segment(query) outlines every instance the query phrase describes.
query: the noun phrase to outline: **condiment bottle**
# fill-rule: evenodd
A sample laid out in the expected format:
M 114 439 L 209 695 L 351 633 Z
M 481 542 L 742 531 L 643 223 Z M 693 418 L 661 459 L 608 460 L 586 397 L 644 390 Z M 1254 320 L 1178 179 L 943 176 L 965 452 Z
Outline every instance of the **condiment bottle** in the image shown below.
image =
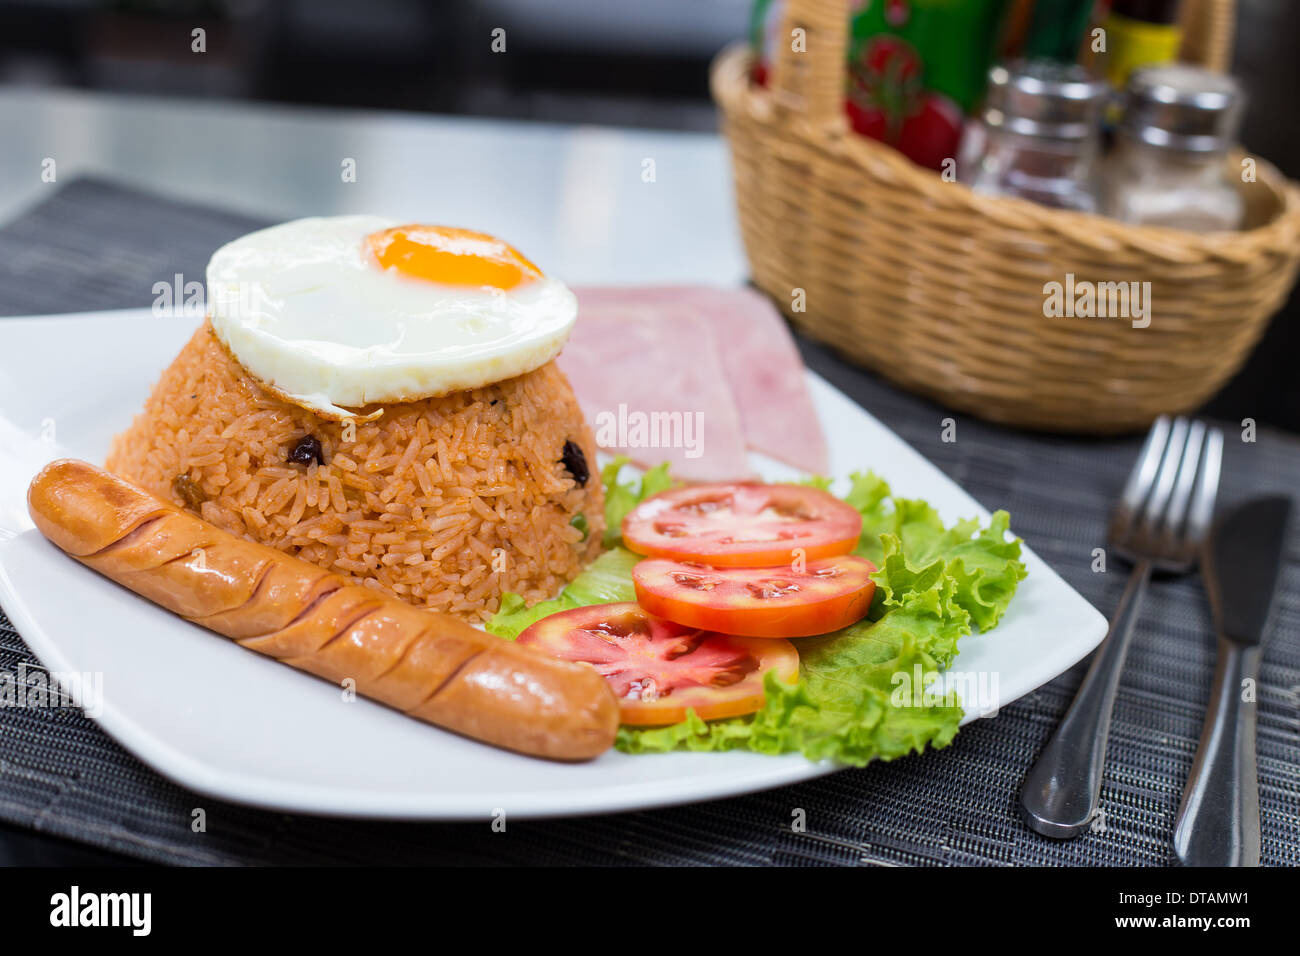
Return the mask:
M 1116 90 L 1124 89 L 1129 75 L 1137 67 L 1167 63 L 1177 58 L 1182 39 L 1182 28 L 1179 22 L 1180 0 L 1114 0 L 1104 24 L 1106 48 L 1105 57 L 1105 77 Z
M 1099 150 L 1100 119 L 1106 102 L 1107 86 L 1080 66 L 1039 59 L 1014 61 L 991 69 L 987 97 L 978 121 L 969 124 L 958 161 L 957 177 L 977 192 L 1023 197 L 1049 206 L 1091 212 L 1097 208 L 1097 186 L 1094 166 Z
M 1005 0 L 876 0 L 852 5 L 848 42 L 848 77 L 845 109 L 853 131 L 889 144 L 920 165 L 940 170 L 955 157 L 967 116 L 983 96 L 985 79 L 994 57 Z
M 1033 7 L 1020 55 L 1026 58 L 1047 58 L 1067 62 L 1074 62 L 1078 59 L 1085 31 L 1091 21 L 1095 0 L 1037 0 Z
M 1106 212 L 1128 223 L 1167 226 L 1196 231 L 1234 230 L 1240 227 L 1245 210 L 1240 193 L 1228 176 L 1227 153 L 1236 137 L 1244 104 L 1242 89 L 1232 77 L 1200 67 L 1180 63 L 1135 70 L 1125 92 L 1125 113 L 1117 131 L 1115 147 L 1106 164 Z

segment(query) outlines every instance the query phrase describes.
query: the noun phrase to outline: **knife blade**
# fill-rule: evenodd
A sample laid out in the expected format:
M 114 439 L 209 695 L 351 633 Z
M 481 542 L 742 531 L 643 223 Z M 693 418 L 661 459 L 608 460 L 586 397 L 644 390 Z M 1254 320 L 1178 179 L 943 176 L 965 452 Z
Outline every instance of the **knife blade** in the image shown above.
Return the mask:
M 1223 515 L 1207 537 L 1202 552 L 1202 573 L 1216 627 L 1218 648 L 1215 676 L 1200 742 L 1180 805 L 1174 831 L 1174 850 L 1181 864 L 1199 866 L 1258 866 L 1261 859 L 1255 729 L 1255 696 L 1260 658 L 1280 572 L 1291 508 L 1289 497 L 1269 497 L 1250 500 Z
M 1253 499 L 1227 513 L 1218 521 L 1206 540 L 1202 557 L 1203 576 L 1219 635 L 1244 644 L 1258 644 L 1262 641 L 1281 569 L 1281 560 L 1291 505 L 1290 498 L 1280 496 Z

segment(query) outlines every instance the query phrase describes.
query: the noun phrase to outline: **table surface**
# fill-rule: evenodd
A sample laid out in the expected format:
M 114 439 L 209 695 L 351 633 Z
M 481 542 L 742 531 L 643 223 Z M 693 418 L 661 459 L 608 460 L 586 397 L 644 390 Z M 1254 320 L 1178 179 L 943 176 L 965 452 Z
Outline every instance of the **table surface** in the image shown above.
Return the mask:
M 5 88 L 0 90 L 0 127 L 6 134 L 0 157 L 0 222 L 5 222 L 78 176 L 94 175 L 169 196 L 274 220 L 316 215 L 371 213 L 406 219 L 469 225 L 504 237 L 569 284 L 661 282 L 740 283 L 747 275 L 734 209 L 726 149 L 719 135 L 495 121 L 450 117 Z M 56 182 L 43 182 L 42 171 L 52 158 Z M 344 163 L 355 162 L 355 181 L 344 181 Z
M 745 278 L 723 143 L 709 135 L 513 124 L 468 120 L 0 90 L 0 126 L 8 135 L 0 160 L 0 225 L 19 218 L 0 238 L 0 314 L 148 304 L 161 265 L 198 272 L 214 244 L 249 227 L 244 220 L 363 211 L 468 224 L 507 235 L 550 270 L 576 283 L 687 282 L 734 284 Z M 151 859 L 270 862 L 341 860 L 616 862 L 1168 862 L 1168 831 L 1199 731 L 1213 660 L 1208 614 L 1198 581 L 1192 576 L 1153 588 L 1118 699 L 1103 801 L 1110 829 L 1066 844 L 1050 843 L 1025 830 L 1013 813 L 1017 783 L 1071 698 L 1079 668 L 1006 708 L 996 721 L 976 721 L 946 751 L 842 773 L 805 785 L 697 807 L 530 825 L 509 849 L 462 825 L 408 826 L 294 818 L 225 806 L 225 831 L 190 847 L 175 826 L 191 799 L 130 759 L 81 718 L 56 735 L 34 715 L 8 717 L 15 741 L 0 740 L 0 762 L 35 767 L 0 808 L 0 818 Z M 1110 611 L 1123 587 L 1123 573 L 1093 574 L 1091 549 L 1103 539 L 1106 512 L 1137 448 L 1133 440 L 1103 442 L 1027 435 L 962 418 L 959 443 L 939 441 L 945 410 L 895 390 L 815 346 L 800 342 L 808 364 L 883 420 L 987 505 L 1010 508 L 1020 534 L 1097 607 Z M 1300 660 L 1300 534 L 1294 529 L 1275 641 L 1267 648 L 1261 693 L 1261 764 L 1266 860 L 1300 862 L 1300 771 L 1296 770 Z M 1225 460 L 1225 499 L 1291 488 L 1300 469 L 1300 442 L 1262 428 L 1258 444 L 1233 444 Z M 87 856 L 61 842 L 0 826 L 0 860 L 85 862 Z M 88 175 L 230 212 L 171 206 L 85 181 L 63 193 L 59 188 Z M 788 833 L 789 806 L 809 807 L 809 832 L 796 840 Z M 357 182 L 342 182 L 341 163 L 356 159 Z M 44 159 L 55 159 L 56 184 L 40 179 Z M 0 656 L 24 652 L 0 633 Z

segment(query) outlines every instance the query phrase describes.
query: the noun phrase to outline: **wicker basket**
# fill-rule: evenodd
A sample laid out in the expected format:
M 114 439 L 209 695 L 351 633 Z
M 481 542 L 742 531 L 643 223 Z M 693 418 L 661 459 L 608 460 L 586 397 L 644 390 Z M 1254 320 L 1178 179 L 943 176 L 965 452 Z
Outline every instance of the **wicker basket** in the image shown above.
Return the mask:
M 1056 210 L 1018 199 L 982 196 L 914 164 L 890 147 L 850 132 L 843 112 L 849 0 L 787 0 L 782 36 L 797 25 L 807 31 L 806 53 L 791 53 L 783 43 L 766 89 L 750 84 L 751 53 L 740 46 L 723 51 L 712 68 L 712 86 L 730 142 L 740 223 L 753 277 L 801 330 L 903 386 L 980 417 L 1026 427 L 1110 434 L 1146 426 L 1157 414 L 1193 410 L 1220 388 L 1245 360 L 1294 282 L 1300 250 L 1300 190 L 1261 160 L 1255 183 L 1242 183 L 1251 228 L 1235 233 L 1197 234 L 1166 228 L 1136 227 L 1098 216 Z M 1097 282 L 1150 281 L 1150 325 L 1136 329 L 1128 319 L 1045 318 L 1044 285 L 1066 277 Z M 1189 0 L 1183 57 L 1221 68 L 1230 47 L 1233 8 L 1223 0 Z

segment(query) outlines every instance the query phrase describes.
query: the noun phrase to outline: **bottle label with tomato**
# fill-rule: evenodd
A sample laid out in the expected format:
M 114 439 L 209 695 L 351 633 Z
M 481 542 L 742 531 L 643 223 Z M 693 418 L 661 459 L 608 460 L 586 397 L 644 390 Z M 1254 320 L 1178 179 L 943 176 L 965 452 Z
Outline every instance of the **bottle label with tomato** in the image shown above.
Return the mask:
M 955 156 L 965 116 L 975 108 L 985 88 L 988 70 L 994 58 L 1005 0 L 856 0 L 851 6 L 847 67 L 846 110 L 852 128 L 859 133 L 891 144 L 920 165 L 939 170 L 945 159 Z M 772 58 L 784 0 L 757 0 L 751 19 L 751 42 L 759 55 L 754 80 L 764 84 Z
M 994 57 L 1005 0 L 864 0 L 853 13 L 850 27 L 847 104 L 850 121 L 856 132 L 890 143 L 918 164 L 939 170 L 944 160 L 955 156 L 965 116 L 973 110 L 983 93 L 989 68 Z

